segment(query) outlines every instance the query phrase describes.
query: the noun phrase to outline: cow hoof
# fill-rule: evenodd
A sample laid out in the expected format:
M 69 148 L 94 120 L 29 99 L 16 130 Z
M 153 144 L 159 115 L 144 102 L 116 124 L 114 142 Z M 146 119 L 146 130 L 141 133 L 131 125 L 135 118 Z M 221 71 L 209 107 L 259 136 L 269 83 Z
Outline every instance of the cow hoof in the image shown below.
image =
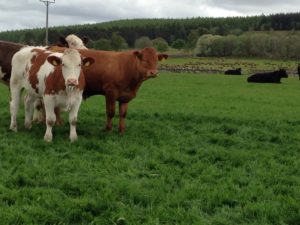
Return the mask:
M 112 128 L 105 127 L 103 130 L 105 132 L 112 132 Z
M 31 122 L 29 123 L 25 123 L 24 125 L 26 129 L 31 129 L 32 127 L 32 123 Z
M 17 126 L 10 126 L 10 130 L 14 132 L 17 132 Z
M 44 137 L 44 141 L 48 142 L 52 142 L 52 135 L 45 135 Z
M 78 138 L 77 135 L 75 136 L 70 136 L 70 140 L 71 142 L 75 142 Z

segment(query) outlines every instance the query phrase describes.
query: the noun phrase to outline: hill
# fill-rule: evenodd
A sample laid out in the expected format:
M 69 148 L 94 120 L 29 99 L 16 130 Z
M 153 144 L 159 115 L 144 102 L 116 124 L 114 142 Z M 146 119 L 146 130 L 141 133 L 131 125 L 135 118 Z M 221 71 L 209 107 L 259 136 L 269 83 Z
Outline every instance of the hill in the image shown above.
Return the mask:
M 91 40 L 95 41 L 101 39 L 110 39 L 115 32 L 124 38 L 129 47 L 133 47 L 136 39 L 142 36 L 146 36 L 152 39 L 160 37 L 167 41 L 169 45 L 180 38 L 187 43 L 191 42 L 194 43 L 195 38 L 205 34 L 223 35 L 232 34 L 238 35 L 247 31 L 254 31 L 285 30 L 300 30 L 300 13 L 280 13 L 280 14 L 252 16 L 246 17 L 209 18 L 197 17 L 199 18 L 171 19 L 129 19 L 92 24 L 52 27 L 49 30 L 49 39 L 50 43 L 56 42 L 60 35 L 64 36 L 69 34 L 74 33 L 80 36 L 89 36 Z M 40 44 L 44 43 L 44 29 L 40 28 L 34 29 L 0 32 L 0 39 L 5 40 L 30 44 Z

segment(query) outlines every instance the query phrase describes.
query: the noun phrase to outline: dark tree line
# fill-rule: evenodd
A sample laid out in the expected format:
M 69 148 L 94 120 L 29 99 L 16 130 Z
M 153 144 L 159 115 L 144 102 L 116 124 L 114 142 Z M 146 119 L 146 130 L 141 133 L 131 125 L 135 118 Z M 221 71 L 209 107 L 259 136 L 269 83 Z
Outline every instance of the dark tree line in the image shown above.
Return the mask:
M 49 31 L 49 39 L 50 43 L 54 43 L 58 40 L 59 36 L 64 36 L 73 33 L 79 36 L 88 36 L 92 41 L 91 43 L 101 40 L 111 40 L 114 35 L 118 35 L 123 38 L 126 47 L 134 47 L 136 41 L 139 37 L 146 36 L 152 40 L 158 38 L 162 38 L 171 46 L 174 42 L 177 44 L 179 40 L 185 42 L 187 48 L 194 48 L 198 38 L 204 34 L 221 35 L 239 35 L 248 31 L 291 30 L 300 30 L 300 13 L 281 13 L 267 16 L 263 15 L 244 17 L 210 18 L 200 18 L 172 19 L 131 19 L 114 21 L 95 24 L 68 26 L 52 27 Z M 9 31 L 0 33 L 0 39 L 16 42 L 39 45 L 44 43 L 44 29 L 32 29 L 28 30 Z M 111 42 L 109 45 L 113 45 Z

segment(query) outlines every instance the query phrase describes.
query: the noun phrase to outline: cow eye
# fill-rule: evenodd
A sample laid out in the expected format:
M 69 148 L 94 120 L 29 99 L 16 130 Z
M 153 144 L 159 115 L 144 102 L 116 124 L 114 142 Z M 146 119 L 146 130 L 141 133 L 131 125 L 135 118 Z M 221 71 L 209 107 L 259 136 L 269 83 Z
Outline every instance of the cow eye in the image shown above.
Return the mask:
M 63 62 L 62 66 L 64 67 L 65 65 Z

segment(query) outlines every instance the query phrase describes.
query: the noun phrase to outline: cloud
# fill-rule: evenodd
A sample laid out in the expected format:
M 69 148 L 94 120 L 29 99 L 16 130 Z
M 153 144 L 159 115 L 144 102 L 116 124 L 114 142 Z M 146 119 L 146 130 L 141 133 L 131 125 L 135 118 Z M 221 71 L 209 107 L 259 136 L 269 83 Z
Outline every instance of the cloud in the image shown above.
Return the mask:
M 300 11 L 298 4 L 298 0 L 229 0 L 140 0 L 111 0 L 107 1 L 91 0 L 56 0 L 55 4 L 50 4 L 49 11 L 49 26 L 69 25 L 100 22 L 123 19 L 140 18 L 176 18 L 199 17 L 216 17 L 237 16 L 256 15 L 283 12 L 293 12 Z M 15 1 L 0 0 L 0 6 L 1 10 L 0 19 L 0 31 L 41 27 L 45 27 L 45 14 L 46 8 L 44 4 L 37 0 L 13 0 Z

